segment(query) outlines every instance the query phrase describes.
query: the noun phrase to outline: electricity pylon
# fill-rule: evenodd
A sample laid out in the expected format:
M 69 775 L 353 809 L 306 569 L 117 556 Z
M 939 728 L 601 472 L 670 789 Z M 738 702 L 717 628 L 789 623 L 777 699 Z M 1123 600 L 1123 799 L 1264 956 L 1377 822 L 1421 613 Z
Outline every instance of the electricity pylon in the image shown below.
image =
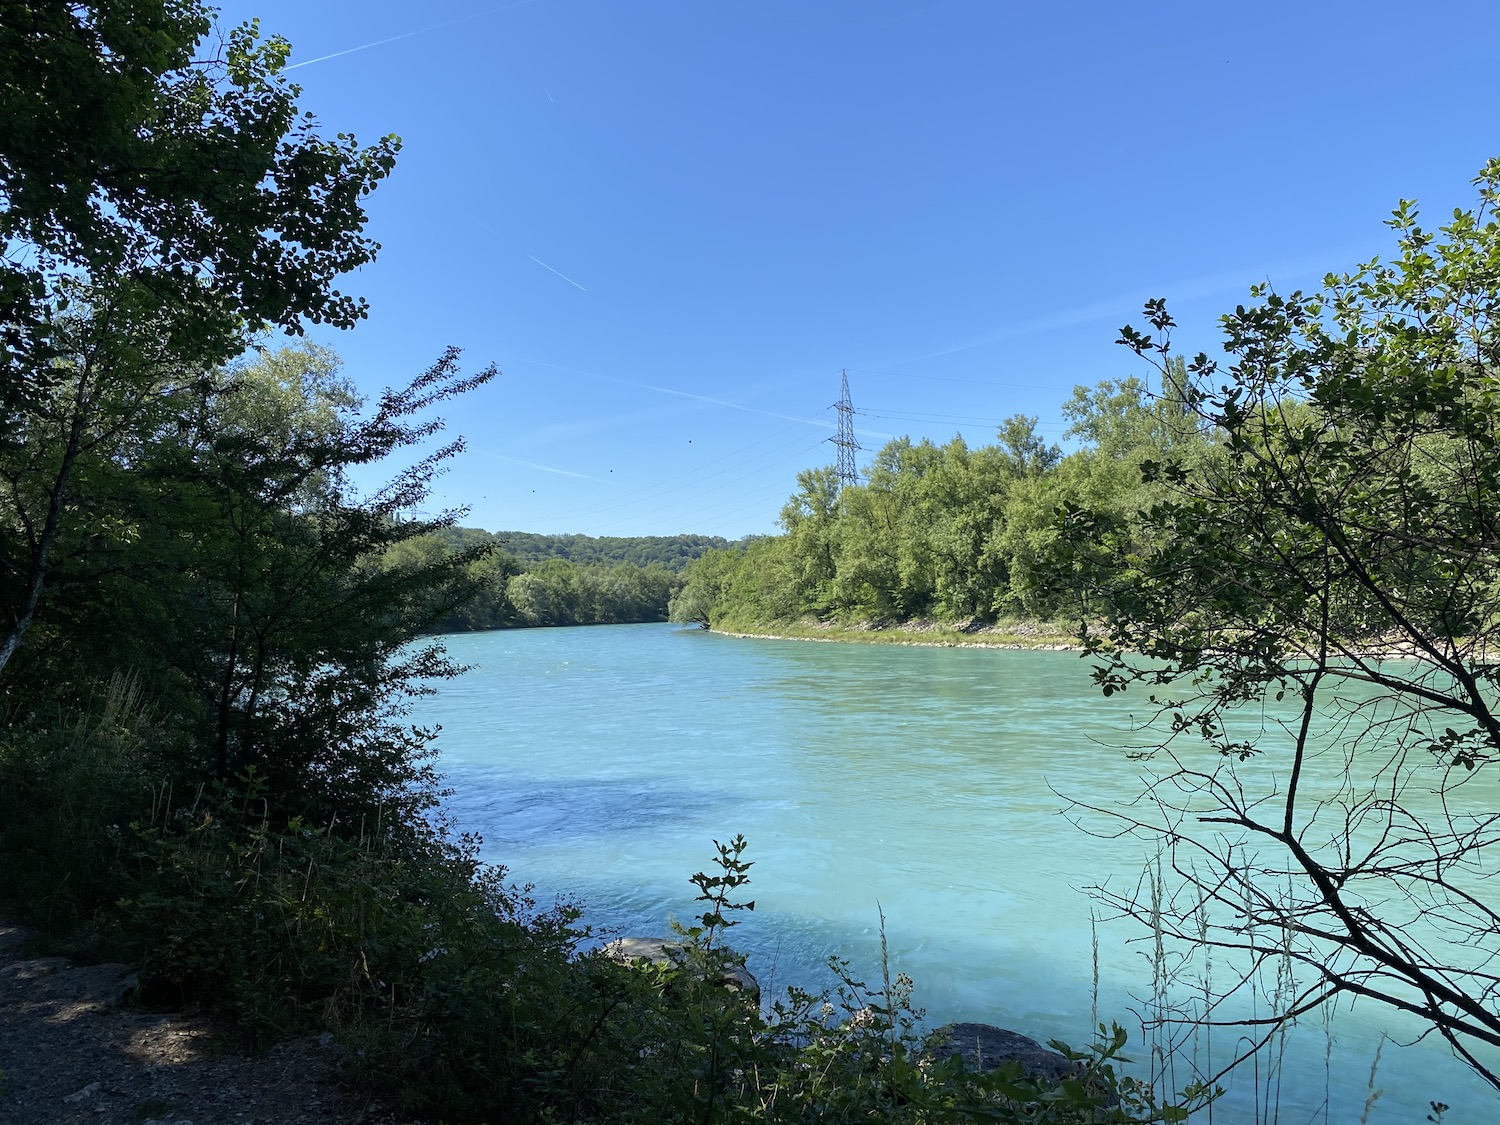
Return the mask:
M 854 456 L 861 448 L 855 436 L 853 419 L 854 415 L 846 369 L 841 374 L 841 397 L 836 406 L 838 417 L 836 436 L 830 439 L 838 448 L 836 473 L 840 489 L 858 484 L 859 475 Z

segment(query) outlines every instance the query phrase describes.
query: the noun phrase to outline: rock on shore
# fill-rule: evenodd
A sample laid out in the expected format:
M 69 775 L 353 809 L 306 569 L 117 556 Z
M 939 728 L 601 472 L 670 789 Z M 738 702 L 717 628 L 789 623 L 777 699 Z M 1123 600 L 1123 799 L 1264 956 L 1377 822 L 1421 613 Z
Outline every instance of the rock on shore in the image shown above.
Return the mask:
M 964 1022 L 949 1024 L 939 1028 L 929 1037 L 928 1048 L 936 1059 L 960 1056 L 966 1067 L 987 1072 L 1011 1060 L 1018 1062 L 1027 1074 L 1056 1082 L 1073 1074 L 1076 1068 L 1065 1056 L 1021 1034 L 988 1024 Z

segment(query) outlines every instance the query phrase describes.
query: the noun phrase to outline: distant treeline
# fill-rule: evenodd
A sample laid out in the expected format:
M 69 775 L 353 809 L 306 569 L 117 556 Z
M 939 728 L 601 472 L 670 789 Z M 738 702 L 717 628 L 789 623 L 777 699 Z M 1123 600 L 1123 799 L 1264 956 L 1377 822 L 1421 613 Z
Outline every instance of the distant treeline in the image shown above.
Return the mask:
M 681 572 L 689 562 L 710 550 L 730 548 L 733 544 L 722 537 L 693 535 L 630 537 L 593 537 L 577 534 L 553 535 L 501 530 L 492 535 L 504 551 L 528 567 L 554 559 L 563 559 L 573 563 L 609 566 L 626 563 L 641 567 L 659 566 L 674 572 Z
M 1069 512 L 1086 508 L 1100 525 L 1096 534 L 1131 537 L 1138 514 L 1162 495 L 1145 466 L 1167 460 L 1188 466 L 1214 455 L 1214 443 L 1185 405 L 1187 372 L 1178 361 L 1171 366 L 1159 394 L 1134 377 L 1077 388 L 1062 410 L 1080 447 L 1067 455 L 1037 434 L 1035 417 L 1012 416 L 999 424 L 996 444 L 971 447 L 959 436 L 942 445 L 899 437 L 880 450 L 861 483 L 841 488 L 833 467 L 804 470 L 779 519 L 784 533 L 709 553 L 689 566 L 686 583 L 671 606 L 671 619 L 729 628 L 765 626 L 810 617 L 849 624 L 894 624 L 915 619 L 963 623 L 1008 618 L 1074 620 L 1083 611 L 1071 572 L 1073 562 L 1058 535 Z
M 731 548 L 731 542 L 718 537 L 684 535 L 665 537 L 599 537 L 511 532 L 494 533 L 475 528 L 451 527 L 400 542 L 386 557 L 387 567 L 406 567 L 458 555 L 469 555 L 465 568 L 469 580 L 466 599 L 442 612 L 433 631 L 450 632 L 541 626 L 633 623 L 666 620 L 670 598 L 682 587 L 685 565 L 709 550 Z

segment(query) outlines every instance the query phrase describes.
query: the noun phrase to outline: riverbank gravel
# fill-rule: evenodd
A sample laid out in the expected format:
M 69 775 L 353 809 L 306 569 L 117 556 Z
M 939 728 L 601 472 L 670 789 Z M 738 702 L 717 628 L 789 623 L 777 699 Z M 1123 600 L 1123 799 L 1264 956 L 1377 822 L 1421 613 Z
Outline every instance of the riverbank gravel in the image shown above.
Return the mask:
M 136 981 L 130 966 L 115 964 L 75 965 L 63 958 L 28 956 L 26 946 L 33 935 L 23 928 L 0 922 L 0 1121 L 10 1125 L 223 1125 L 394 1125 L 397 1120 L 369 1100 L 335 1085 L 330 1073 L 337 1051 L 328 1035 L 281 1043 L 258 1055 L 238 1049 L 232 1037 L 207 1016 L 140 1010 L 129 1005 Z

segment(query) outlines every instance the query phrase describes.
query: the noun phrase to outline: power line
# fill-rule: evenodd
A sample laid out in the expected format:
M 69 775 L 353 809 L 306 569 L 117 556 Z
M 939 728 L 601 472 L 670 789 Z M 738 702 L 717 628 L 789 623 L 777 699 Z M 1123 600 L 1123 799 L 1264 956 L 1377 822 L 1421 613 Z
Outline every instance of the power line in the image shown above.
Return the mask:
M 1000 424 L 996 418 L 980 418 L 976 417 L 912 412 L 874 408 L 869 410 L 861 409 L 855 412 L 862 417 L 883 419 L 893 421 L 909 421 L 940 424 L 978 425 L 994 428 Z M 1061 424 L 1047 423 L 1038 423 L 1037 430 L 1060 430 L 1065 428 Z
M 694 502 L 710 496 L 721 495 L 727 490 L 732 490 L 723 502 L 733 503 L 748 497 L 756 497 L 755 501 L 735 509 L 724 509 L 721 503 L 714 506 L 714 517 L 721 518 L 741 510 L 758 507 L 762 509 L 768 504 L 780 505 L 793 490 L 795 486 L 784 479 L 768 482 L 752 483 L 755 477 L 741 476 L 706 488 L 695 487 L 692 496 Z M 667 514 L 671 509 L 658 506 L 647 506 L 643 508 L 633 508 L 629 514 L 594 526 L 601 527 L 623 526 L 642 519 L 650 519 L 662 514 Z M 797 456 L 817 449 L 821 442 L 797 451 Z
M 824 443 L 820 439 L 806 446 L 805 431 L 801 431 L 796 438 L 768 447 L 763 440 L 725 454 L 694 468 L 659 479 L 638 489 L 620 482 L 627 490 L 625 496 L 614 496 L 565 511 L 560 518 L 576 520 L 592 517 L 602 512 L 619 510 L 622 505 L 651 501 L 691 488 L 701 492 L 704 482 L 733 473 L 736 481 L 750 479 L 754 474 L 745 474 L 745 468 L 764 462 L 783 460 L 776 455 L 797 446 L 797 454 L 809 452 Z M 771 434 L 772 439 L 800 429 L 803 422 Z M 703 471 L 726 462 L 733 462 L 713 472 Z
M 1004 380 L 996 380 L 976 379 L 948 376 L 889 371 L 872 369 L 855 369 L 857 373 L 864 373 L 899 378 L 1005 388 L 1031 390 L 1054 390 L 1050 384 L 1027 383 Z

